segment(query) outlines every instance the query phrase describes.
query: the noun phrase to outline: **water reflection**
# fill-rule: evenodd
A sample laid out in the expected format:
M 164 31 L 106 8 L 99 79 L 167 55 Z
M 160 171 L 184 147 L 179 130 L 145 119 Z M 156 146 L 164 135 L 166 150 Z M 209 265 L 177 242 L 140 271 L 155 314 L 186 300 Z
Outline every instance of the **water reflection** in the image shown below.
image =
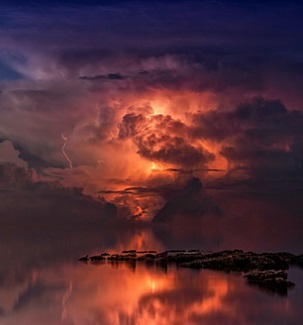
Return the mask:
M 267 295 L 256 289 L 248 286 L 239 274 L 228 274 L 210 271 L 195 271 L 187 269 L 178 269 L 172 265 L 168 265 L 167 269 L 138 263 L 134 269 L 125 263 L 114 264 L 109 262 L 97 265 L 93 264 L 74 263 L 33 271 L 28 279 L 15 285 L 1 286 L 0 296 L 1 312 L 1 324 L 100 324 L 104 325 L 133 324 L 285 324 L 299 324 L 303 316 L 301 305 L 302 301 L 302 270 L 292 270 L 292 276 L 296 277 L 297 285 L 296 289 L 290 292 L 287 298 Z
M 264 200 L 260 198 L 253 200 L 248 195 L 236 196 L 232 193 L 220 192 L 216 199 L 224 209 L 226 216 L 214 219 L 206 216 L 191 223 L 187 220 L 166 225 L 125 224 L 114 221 L 110 223 L 100 220 L 99 208 L 75 211 L 70 209 L 74 202 L 64 205 L 45 197 L 34 200 L 35 196 L 27 193 L 4 192 L 0 206 L 0 254 L 2 262 L 0 268 L 0 323 L 6 325 L 42 325 L 72 324 L 76 325 L 97 324 L 107 325 L 170 324 L 300 324 L 303 317 L 303 270 L 290 270 L 288 279 L 297 285 L 286 297 L 272 296 L 246 284 L 240 275 L 205 271 L 197 272 L 187 269 L 178 269 L 172 265 L 107 263 L 95 265 L 76 262 L 77 258 L 86 254 L 97 255 L 103 251 L 118 252 L 129 249 L 162 251 L 172 249 L 197 249 L 206 250 L 239 249 L 263 252 L 287 251 L 297 254 L 302 253 L 302 220 L 301 197 L 287 200 Z

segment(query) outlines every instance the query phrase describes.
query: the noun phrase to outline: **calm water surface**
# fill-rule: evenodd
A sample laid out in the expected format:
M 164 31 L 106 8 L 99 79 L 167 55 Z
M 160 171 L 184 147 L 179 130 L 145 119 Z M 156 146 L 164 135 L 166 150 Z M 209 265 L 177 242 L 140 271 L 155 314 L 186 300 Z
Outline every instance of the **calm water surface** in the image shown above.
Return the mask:
M 193 227 L 189 227 L 188 221 L 179 227 L 143 227 L 134 229 L 126 226 L 108 226 L 97 222 L 89 224 L 73 213 L 71 215 L 55 213 L 43 206 L 30 213 L 24 209 L 18 208 L 14 213 L 14 199 L 8 207 L 10 201 L 6 198 L 7 211 L 3 209 L 0 227 L 0 325 L 60 325 L 89 325 L 204 324 L 263 324 L 296 325 L 303 324 L 303 269 L 293 269 L 289 270 L 289 279 L 297 285 L 283 297 L 265 292 L 255 287 L 248 286 L 240 274 L 229 274 L 204 270 L 200 271 L 180 268 L 170 265 L 167 269 L 138 263 L 135 265 L 106 263 L 97 265 L 80 263 L 76 259 L 86 254 L 93 255 L 103 251 L 120 252 L 125 249 L 155 250 L 159 252 L 169 249 L 197 249 L 206 250 L 239 249 L 257 251 L 287 251 L 300 255 L 303 251 L 302 231 L 303 227 L 302 214 L 291 197 L 285 205 L 269 204 L 261 198 L 257 204 L 243 197 L 241 205 L 238 197 L 233 199 L 224 194 L 219 203 L 225 207 L 226 218 L 202 218 L 200 223 L 194 222 Z M 285 200 L 274 200 L 284 204 Z
M 1 286 L 0 294 L 1 314 L 0 323 L 5 325 L 12 324 L 104 324 L 227 324 L 302 324 L 303 316 L 303 275 L 301 269 L 292 269 L 289 273 L 289 279 L 296 282 L 296 287 L 288 292 L 288 297 L 282 297 L 264 292 L 255 287 L 248 286 L 239 274 L 229 274 L 205 270 L 199 271 L 170 266 L 166 268 L 145 265 L 138 263 L 132 266 L 125 264 L 107 263 L 95 265 L 77 262 L 59 265 L 52 267 L 32 269 L 24 278 L 18 273 L 7 275 L 6 281 Z

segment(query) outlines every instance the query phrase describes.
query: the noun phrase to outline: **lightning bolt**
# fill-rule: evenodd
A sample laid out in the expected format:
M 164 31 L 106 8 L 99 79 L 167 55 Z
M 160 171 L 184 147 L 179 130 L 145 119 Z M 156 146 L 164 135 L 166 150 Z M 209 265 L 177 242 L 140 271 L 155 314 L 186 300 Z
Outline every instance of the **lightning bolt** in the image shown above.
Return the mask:
M 72 163 L 72 162 L 68 156 L 65 151 L 65 149 L 67 142 L 70 139 L 62 133 L 61 136 L 64 142 L 61 151 L 62 149 L 62 152 L 65 158 L 69 164 L 69 167 L 72 168 L 73 168 Z
M 100 159 L 99 161 L 98 159 L 98 167 L 100 168 L 104 166 L 105 165 L 104 161 Z
M 66 319 L 68 315 L 67 309 L 66 307 L 66 303 L 72 292 L 72 281 L 71 281 L 68 288 L 67 289 L 63 296 L 62 301 L 62 312 L 61 319 L 62 321 Z

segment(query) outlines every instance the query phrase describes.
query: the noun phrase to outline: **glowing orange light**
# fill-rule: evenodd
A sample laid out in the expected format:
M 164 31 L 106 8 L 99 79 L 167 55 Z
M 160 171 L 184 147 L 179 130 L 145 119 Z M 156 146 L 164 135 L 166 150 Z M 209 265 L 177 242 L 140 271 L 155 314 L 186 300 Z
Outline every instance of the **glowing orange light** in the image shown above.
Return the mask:
M 151 288 L 152 286 L 152 292 L 154 293 L 156 285 L 155 287 L 155 281 L 152 281 Z
M 151 164 L 151 170 L 155 170 L 156 169 L 156 165 L 153 161 Z
M 162 114 L 165 115 L 165 110 L 163 106 L 156 104 L 157 105 L 153 105 L 154 113 L 154 115 Z
M 228 293 L 228 282 L 225 280 L 214 279 L 210 279 L 209 284 L 209 288 L 211 292 L 212 290 L 212 294 L 211 296 L 204 299 L 198 309 L 199 311 L 200 312 L 205 313 L 210 312 L 214 310 L 219 310 L 223 308 L 223 299 Z

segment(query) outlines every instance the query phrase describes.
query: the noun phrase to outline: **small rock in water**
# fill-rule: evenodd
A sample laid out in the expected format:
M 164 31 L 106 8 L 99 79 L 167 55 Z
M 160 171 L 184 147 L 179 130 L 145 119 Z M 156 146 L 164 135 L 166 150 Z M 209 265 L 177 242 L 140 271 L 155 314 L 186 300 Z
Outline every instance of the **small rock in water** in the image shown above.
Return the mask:
M 92 262 L 96 262 L 103 261 L 106 259 L 104 256 L 100 255 L 96 256 L 91 256 L 90 259 Z
M 79 261 L 83 262 L 87 262 L 89 259 L 89 255 L 84 256 L 86 257 L 82 257 L 78 259 Z
M 256 271 L 249 273 L 244 276 L 248 282 L 248 283 L 252 285 L 256 285 L 262 288 L 272 292 L 276 292 L 282 295 L 286 295 L 287 293 L 287 289 L 291 288 L 295 286 L 295 284 L 290 281 L 287 280 L 287 276 L 288 276 L 286 272 L 282 270 L 278 271 L 274 270 L 269 270 L 265 271 Z

